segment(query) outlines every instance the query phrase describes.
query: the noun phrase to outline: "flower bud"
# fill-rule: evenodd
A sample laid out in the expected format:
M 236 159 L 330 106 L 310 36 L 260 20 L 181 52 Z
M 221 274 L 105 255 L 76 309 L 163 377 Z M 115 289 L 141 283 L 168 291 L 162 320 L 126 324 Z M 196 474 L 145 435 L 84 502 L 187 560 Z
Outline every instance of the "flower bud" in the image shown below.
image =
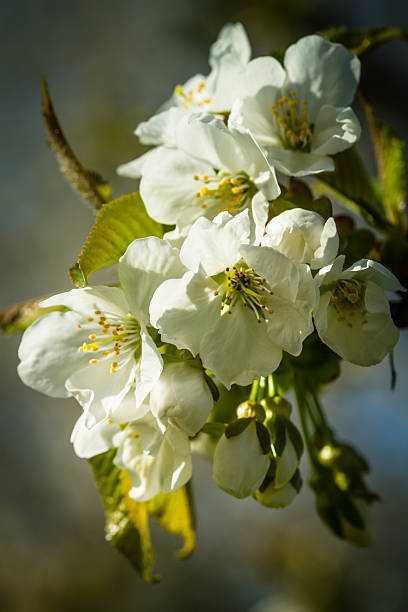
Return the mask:
M 238 419 L 243 418 L 255 418 L 262 423 L 265 419 L 265 410 L 261 404 L 253 401 L 247 400 L 249 401 L 242 402 L 237 408 L 236 412 Z

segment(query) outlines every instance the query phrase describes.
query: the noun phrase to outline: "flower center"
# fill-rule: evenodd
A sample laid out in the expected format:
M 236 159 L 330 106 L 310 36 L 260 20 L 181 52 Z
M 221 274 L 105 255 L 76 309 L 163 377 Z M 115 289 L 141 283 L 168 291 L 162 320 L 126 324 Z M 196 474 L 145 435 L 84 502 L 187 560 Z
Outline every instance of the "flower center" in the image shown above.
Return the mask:
M 308 116 L 308 104 L 307 100 L 302 100 L 301 109 L 296 96 L 296 92 L 292 90 L 289 97 L 282 97 L 277 100 L 276 105 L 271 105 L 270 108 L 275 119 L 276 127 L 284 148 L 296 150 L 310 151 L 312 134 L 312 127 L 309 123 Z
M 225 268 L 225 279 L 219 290 L 214 292 L 214 296 L 222 293 L 221 311 L 221 315 L 228 314 L 232 314 L 232 309 L 235 305 L 240 304 L 246 308 L 250 308 L 254 313 L 259 323 L 265 319 L 266 313 L 272 314 L 274 309 L 267 307 L 268 296 L 273 294 L 268 285 L 266 278 L 259 276 L 253 268 L 249 268 L 244 262 L 241 262 L 231 268 L 229 267 Z
M 362 325 L 368 322 L 364 317 L 367 312 L 364 306 L 365 290 L 366 289 L 365 284 L 355 279 L 350 279 L 346 280 L 342 279 L 337 281 L 332 292 L 332 294 L 329 305 L 333 306 L 338 314 L 338 322 L 346 322 L 348 327 L 353 327 L 352 318 L 359 312 L 363 317 Z
M 177 97 L 179 103 L 182 107 L 187 109 L 193 106 L 204 107 L 209 104 L 211 100 L 208 96 L 208 92 L 206 91 L 206 87 L 204 82 L 200 82 L 196 88 L 194 89 L 185 90 L 181 85 L 176 85 L 174 92 Z
M 214 175 L 204 175 L 200 176 L 196 175 L 194 177 L 195 181 L 200 181 L 204 184 L 196 195 L 201 206 L 204 209 L 208 207 L 207 200 L 217 200 L 218 204 L 218 212 L 226 211 L 234 215 L 248 206 L 250 200 L 256 191 L 255 187 L 245 172 L 238 173 L 234 175 L 230 174 L 216 172 Z
M 139 352 L 141 347 L 140 332 L 140 326 L 137 320 L 128 314 L 126 320 L 116 314 L 112 313 L 103 313 L 99 310 L 94 310 L 95 317 L 89 316 L 86 321 L 90 323 L 94 322 L 99 328 L 95 329 L 95 333 L 91 333 L 87 339 L 91 342 L 85 342 L 78 348 L 78 352 L 90 352 L 95 353 L 99 356 L 89 360 L 89 364 L 96 364 L 100 360 L 106 360 L 110 365 L 110 373 L 113 374 L 127 363 L 130 358 L 134 358 Z M 77 327 L 82 328 L 81 323 Z M 115 360 L 111 362 L 113 356 Z

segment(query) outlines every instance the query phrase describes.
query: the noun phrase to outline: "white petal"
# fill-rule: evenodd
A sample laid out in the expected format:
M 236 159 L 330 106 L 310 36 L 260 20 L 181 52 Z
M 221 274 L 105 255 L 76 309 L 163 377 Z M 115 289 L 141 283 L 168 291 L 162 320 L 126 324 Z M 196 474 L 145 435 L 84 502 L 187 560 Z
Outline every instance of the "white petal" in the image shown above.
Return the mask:
M 251 55 L 251 50 L 249 41 L 245 29 L 241 23 L 227 23 L 221 30 L 216 40 L 210 48 L 209 61 L 211 67 L 213 68 L 218 64 L 227 60 L 229 64 L 237 64 L 244 66 L 248 63 Z
M 320 110 L 317 116 L 313 135 L 312 150 L 314 154 L 325 155 L 331 155 L 342 151 L 350 147 L 360 138 L 361 132 L 360 124 L 356 116 L 351 108 L 340 108 L 328 105 L 324 105 Z
M 149 162 L 150 158 L 154 158 L 155 154 L 155 149 L 153 149 L 133 160 L 129 162 L 122 164 L 117 168 L 116 172 L 120 176 L 136 179 L 141 178 L 145 164 Z
M 384 266 L 378 262 L 366 259 L 361 259 L 355 263 L 342 274 L 342 277 L 349 278 L 354 277 L 365 282 L 370 281 L 378 285 L 387 291 L 406 291 L 406 289 L 401 285 L 396 277 Z
M 219 380 L 229 389 L 232 384 L 247 385 L 252 383 L 253 379 L 262 376 L 267 376 L 277 368 L 282 358 L 282 351 L 269 338 L 266 332 L 265 323 L 258 323 L 255 315 L 249 308 L 245 308 L 238 302 L 232 309 L 232 315 L 226 314 L 219 316 L 214 326 L 203 338 L 200 348 L 200 353 L 204 366 L 212 371 Z
M 147 396 L 154 387 L 158 380 L 163 369 L 163 360 L 155 344 L 142 323 L 141 326 L 141 356 L 135 370 L 135 386 L 136 408 L 140 407 Z
M 265 227 L 268 219 L 269 209 L 269 203 L 265 197 L 260 191 L 252 198 L 251 211 L 254 228 L 254 233 L 251 237 L 251 242 L 255 244 L 255 245 L 259 245 L 264 235 L 265 231 Z
M 277 465 L 275 479 L 275 486 L 279 487 L 283 486 L 289 482 L 295 473 L 297 469 L 299 463 L 297 455 L 293 445 L 288 437 L 287 438 L 284 450 L 281 456 L 277 460 Z
M 276 131 L 276 127 L 273 114 L 270 109 L 271 104 L 276 100 L 276 88 L 267 86 L 259 90 L 255 96 L 236 100 L 232 107 L 229 119 L 229 127 L 239 130 L 248 129 L 254 137 L 257 142 L 264 146 L 280 148 L 281 144 L 280 138 Z M 275 166 L 273 154 L 269 159 L 271 165 Z
M 212 222 L 205 218 L 198 219 L 192 227 L 180 251 L 180 259 L 186 267 L 195 272 L 200 268 L 209 276 L 216 275 L 227 267 L 232 266 L 240 260 L 240 245 L 249 242 L 250 230 L 249 211 L 245 210 L 234 217 L 226 213 L 222 213 Z
M 77 327 L 83 324 L 83 316 L 73 312 L 53 312 L 45 315 L 36 321 L 25 331 L 20 345 L 18 354 L 21 361 L 18 367 L 18 373 L 24 383 L 34 389 L 52 397 L 66 397 L 70 395 L 65 386 L 66 381 L 76 370 L 87 366 L 89 361 L 89 354 L 78 353 L 78 349 L 84 342 L 84 329 Z
M 96 309 L 103 312 L 112 313 L 120 316 L 127 315 L 129 308 L 124 292 L 120 289 L 115 287 L 102 286 L 88 287 L 81 289 L 73 289 L 67 292 L 55 295 L 41 302 L 41 307 L 57 306 L 61 305 L 81 314 L 93 316 Z
M 153 414 L 160 419 L 165 416 L 190 436 L 195 435 L 202 427 L 206 421 L 213 404 L 212 396 L 208 386 L 205 381 L 202 370 L 189 365 L 187 362 L 166 365 L 160 378 L 150 394 L 150 408 Z
M 167 147 L 172 147 L 176 146 L 177 138 L 177 129 L 180 121 L 189 111 L 179 107 L 172 107 L 166 111 L 156 114 L 147 121 L 140 123 L 134 132 L 139 138 L 140 142 L 146 145 L 163 145 Z
M 207 279 L 203 274 L 185 273 L 183 278 L 169 280 L 160 285 L 153 296 L 150 307 L 151 323 L 160 330 L 163 341 L 173 343 L 179 348 L 188 348 L 195 356 L 199 351 L 203 335 L 213 326 L 219 315 L 221 296 L 214 296 L 214 292 L 219 286 L 211 279 Z
M 113 439 L 115 435 L 120 431 L 120 427 L 106 420 L 102 421 L 90 429 L 85 424 L 86 419 L 83 413 L 77 421 L 72 432 L 71 439 L 75 452 L 79 458 L 89 458 L 104 452 L 114 447 Z
M 286 75 L 285 71 L 279 61 L 271 57 L 258 57 L 247 64 L 243 76 L 244 85 L 243 90 L 246 96 L 255 96 L 259 90 L 265 87 L 270 87 L 272 95 L 271 100 L 269 104 L 271 105 L 275 99 L 277 91 L 283 86 Z
M 273 163 L 277 170 L 286 175 L 299 177 L 322 172 L 334 170 L 334 163 L 330 157 L 312 152 L 310 153 L 299 151 L 286 150 L 275 146 L 266 146 L 267 157 L 272 165 Z
M 214 452 L 213 477 L 218 486 L 235 497 L 244 498 L 252 494 L 262 484 L 270 463 L 269 457 L 262 453 L 254 421 L 239 435 L 228 439 L 224 434 L 220 439 Z
M 132 314 L 139 320 L 148 325 L 150 324 L 149 313 L 149 306 L 153 293 L 162 282 L 169 278 L 182 276 L 186 270 L 180 261 L 178 249 L 171 247 L 169 243 L 156 237 L 149 237 L 138 239 L 131 243 L 124 255 L 120 258 L 118 267 L 119 281 L 126 294 Z
M 288 81 L 287 88 L 295 89 L 299 100 L 305 98 L 309 101 L 309 107 L 313 115 L 313 108 L 325 104 L 344 107 L 349 106 L 353 99 L 360 77 L 360 62 L 357 57 L 345 49 L 342 45 L 330 43 L 319 36 L 313 35 L 302 38 L 287 49 L 284 60 Z
M 199 184 L 193 176 L 213 173 L 211 165 L 192 157 L 181 150 L 162 147 L 158 147 L 143 168 L 143 174 L 140 186 L 140 192 L 146 207 L 147 211 L 152 218 L 160 222 L 169 224 L 176 223 L 189 208 L 196 210 L 197 216 L 202 214 L 196 195 L 200 188 Z
M 265 277 L 269 285 L 273 292 L 282 297 L 289 300 L 294 301 L 298 292 L 299 282 L 299 269 L 296 264 L 283 254 L 268 246 L 263 246 L 241 245 L 241 253 L 248 266 L 254 269 L 261 277 Z
M 262 493 L 258 490 L 255 494 L 255 498 L 264 506 L 274 508 L 283 508 L 287 506 L 295 499 L 297 492 L 290 482 L 282 487 L 276 488 L 272 482 Z

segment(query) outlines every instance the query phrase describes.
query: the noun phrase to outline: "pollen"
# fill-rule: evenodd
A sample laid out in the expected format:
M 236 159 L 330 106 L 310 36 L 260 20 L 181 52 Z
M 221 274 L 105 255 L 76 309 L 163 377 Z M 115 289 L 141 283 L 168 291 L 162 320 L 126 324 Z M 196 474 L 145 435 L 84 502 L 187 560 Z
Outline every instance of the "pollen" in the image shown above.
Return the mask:
M 312 130 L 309 124 L 308 117 L 308 107 L 307 100 L 302 100 L 299 105 L 295 90 L 290 90 L 290 98 L 284 97 L 279 98 L 276 103 L 269 107 L 275 119 L 277 130 L 281 140 L 284 149 L 310 151 L 312 134 Z
M 95 364 L 99 361 L 96 359 L 90 359 L 89 362 L 91 364 Z
M 92 317 L 88 317 L 88 322 L 93 322 L 94 320 L 94 318 Z
M 137 439 L 141 436 L 139 434 L 135 433 L 134 432 L 133 437 L 135 439 Z
M 90 334 L 89 337 L 89 339 L 93 341 L 96 340 L 96 335 L 94 334 Z
M 108 418 L 107 422 L 110 424 L 114 423 L 113 422 L 113 420 L 112 419 Z

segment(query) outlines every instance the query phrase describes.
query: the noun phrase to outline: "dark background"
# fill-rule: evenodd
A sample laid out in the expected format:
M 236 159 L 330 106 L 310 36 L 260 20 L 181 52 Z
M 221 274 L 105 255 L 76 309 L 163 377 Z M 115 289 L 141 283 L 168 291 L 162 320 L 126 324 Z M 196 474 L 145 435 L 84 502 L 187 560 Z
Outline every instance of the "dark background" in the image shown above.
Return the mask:
M 388 362 L 368 369 L 344 365 L 342 378 L 329 389 L 323 401 L 339 435 L 355 444 L 369 459 L 372 467 L 371 486 L 384 498 L 372 514 L 376 544 L 369 550 L 356 549 L 332 537 L 315 517 L 312 494 L 305 488 L 288 510 L 271 511 L 250 500 L 239 501 L 224 494 L 212 483 L 210 466 L 202 459 L 196 459 L 194 484 L 198 525 L 198 547 L 192 558 L 182 563 L 171 558 L 178 541 L 153 526 L 161 583 L 147 586 L 104 541 L 102 506 L 87 463 L 75 458 L 68 437 L 80 410 L 74 402 L 50 399 L 24 387 L 16 375 L 18 337 L 2 338 L 2 415 L 0 431 L 1 467 L 0 538 L 0 612 L 166 611 L 338 612 L 402 612 L 408 609 L 407 494 L 406 477 L 408 460 L 407 375 L 408 341 L 405 333 L 396 351 L 398 388 L 391 394 Z M 158 1 L 125 0 L 115 3 L 104 0 L 32 0 L 8 2 L 0 2 L 1 149 L 1 306 L 71 287 L 66 271 L 73 263 L 92 224 L 93 212 L 84 207 L 58 172 L 53 156 L 46 145 L 40 110 L 40 74 L 45 73 L 63 127 L 82 163 L 101 172 L 113 184 L 115 196 L 135 189 L 135 183 L 115 176 L 116 166 L 137 156 L 142 150 L 132 132 L 139 122 L 151 115 L 175 86 L 197 72 L 207 73 L 208 48 L 226 21 L 243 21 L 257 56 L 320 29 L 341 24 L 357 27 L 380 25 L 408 26 L 407 2 L 372 0 L 329 2 L 322 0 L 233 1 L 192 0 Z M 408 136 L 408 45 L 394 41 L 365 61 L 363 83 L 380 116 Z

